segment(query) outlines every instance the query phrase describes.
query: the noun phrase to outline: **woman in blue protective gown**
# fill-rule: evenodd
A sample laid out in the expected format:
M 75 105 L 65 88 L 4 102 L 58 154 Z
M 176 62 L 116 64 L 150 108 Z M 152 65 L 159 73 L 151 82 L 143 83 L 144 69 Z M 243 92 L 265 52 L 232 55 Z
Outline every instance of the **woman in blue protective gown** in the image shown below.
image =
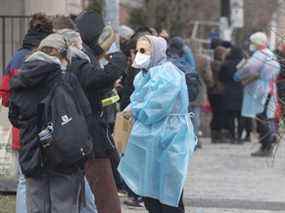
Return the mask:
M 126 184 L 137 194 L 144 197 L 145 205 L 147 209 L 150 213 L 179 213 L 185 212 L 182 200 L 183 189 L 187 176 L 188 165 L 196 145 L 196 139 L 188 110 L 188 93 L 185 78 L 185 74 L 174 65 L 166 60 L 166 51 L 167 45 L 165 40 L 161 38 L 152 36 L 144 36 L 138 40 L 137 47 L 137 52 L 133 66 L 137 68 L 141 69 L 134 82 L 135 90 L 131 98 L 131 103 L 125 111 L 126 114 L 131 113 L 134 120 L 134 124 L 125 154 L 121 161 L 118 169 Z

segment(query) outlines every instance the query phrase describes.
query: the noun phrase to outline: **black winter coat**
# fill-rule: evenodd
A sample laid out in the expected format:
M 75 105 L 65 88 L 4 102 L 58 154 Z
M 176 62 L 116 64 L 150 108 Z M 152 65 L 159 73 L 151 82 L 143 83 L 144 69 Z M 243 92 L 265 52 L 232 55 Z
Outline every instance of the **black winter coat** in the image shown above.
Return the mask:
M 108 157 L 111 152 L 115 150 L 110 130 L 107 125 L 107 124 L 103 119 L 103 109 L 101 103 L 102 98 L 104 93 L 107 88 L 112 88 L 116 80 L 118 80 L 124 71 L 124 69 L 127 65 L 125 56 L 121 53 L 115 53 L 111 55 L 109 64 L 102 69 L 98 66 L 94 65 L 83 59 L 75 58 L 72 59 L 72 63 L 67 67 L 67 71 L 74 73 L 77 77 L 83 89 L 87 96 L 91 106 L 92 110 L 92 115 L 89 120 L 90 134 L 92 135 L 94 143 L 94 150 L 96 158 L 104 158 Z
M 240 49 L 238 48 L 233 48 L 230 53 L 221 67 L 219 74 L 219 80 L 224 83 L 224 104 L 225 110 L 234 111 L 241 111 L 242 106 L 243 94 L 243 87 L 241 83 L 233 80 L 234 75 L 237 71 L 236 67 L 241 60 L 242 58 L 242 53 Z
M 19 75 L 14 77 L 10 82 L 10 86 L 12 91 L 12 95 L 10 100 L 9 113 L 9 118 L 14 127 L 20 128 L 20 141 L 22 145 L 20 152 L 20 164 L 22 160 L 33 161 L 34 155 L 30 152 L 37 152 L 37 146 L 41 146 L 38 140 L 38 134 L 42 128 L 41 119 L 41 114 L 38 113 L 38 106 L 42 100 L 46 97 L 56 81 L 64 80 L 68 82 L 74 90 L 75 95 L 79 100 L 84 115 L 88 118 L 92 112 L 88 101 L 76 77 L 72 74 L 63 74 L 60 65 L 39 60 L 36 61 L 27 62 L 22 66 L 22 71 Z
M 102 109 L 101 104 L 101 99 L 102 99 L 110 94 L 113 88 L 115 81 L 119 79 L 127 67 L 127 61 L 125 57 L 122 53 L 116 53 L 111 55 L 110 63 L 101 70 L 97 61 L 98 57 L 104 53 L 104 51 L 98 44 L 98 39 L 103 31 L 104 27 L 103 19 L 95 12 L 85 11 L 79 15 L 79 16 L 76 20 L 76 25 L 82 38 L 84 50 L 91 60 L 91 64 L 80 62 L 78 60 L 73 62 L 69 69 L 77 75 L 88 97 L 92 107 L 93 117 L 91 126 L 93 130 L 91 133 L 94 139 L 94 145 L 95 157 L 100 158 L 105 158 L 110 156 L 110 152 L 114 151 L 115 148 L 112 142 L 111 130 L 108 125 L 107 121 L 114 120 L 115 109 L 112 109 L 113 106 L 109 106 L 108 108 Z M 85 78 L 94 78 L 94 81 L 89 81 L 89 85 L 87 89 L 86 82 L 81 80 Z M 84 71 L 89 70 L 88 74 Z
M 129 68 L 128 72 L 123 76 L 122 83 L 123 88 L 119 91 L 120 97 L 121 98 L 120 103 L 121 110 L 124 110 L 130 103 L 130 98 L 134 90 L 134 86 L 133 83 L 136 76 L 140 71 L 139 69 L 131 68 Z

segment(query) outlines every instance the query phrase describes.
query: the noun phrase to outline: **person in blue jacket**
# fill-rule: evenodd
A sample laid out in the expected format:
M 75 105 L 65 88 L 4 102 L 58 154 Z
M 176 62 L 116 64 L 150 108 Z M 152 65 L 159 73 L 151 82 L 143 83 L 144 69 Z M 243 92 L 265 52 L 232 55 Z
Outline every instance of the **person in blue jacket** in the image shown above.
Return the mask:
M 256 119 L 257 121 L 257 130 L 259 134 L 259 141 L 261 145 L 257 151 L 251 154 L 254 157 L 270 157 L 273 155 L 274 143 L 276 143 L 276 135 L 277 129 L 275 125 L 275 119 L 277 115 L 278 107 L 278 102 L 276 82 L 281 67 L 275 55 L 268 47 L 268 39 L 266 34 L 262 32 L 257 32 L 250 36 L 250 49 L 253 53 L 252 57 L 248 59 L 246 63 L 239 67 L 238 71 L 234 74 L 234 80 L 240 82 L 244 85 L 244 92 L 242 108 L 242 116 L 249 118 Z
M 188 92 L 184 73 L 178 69 L 175 65 L 167 61 L 166 51 L 167 45 L 165 40 L 161 38 L 152 36 L 143 36 L 138 40 L 137 47 L 137 52 L 133 66 L 142 70 L 136 77 L 134 82 L 135 90 L 131 97 L 131 102 L 125 111 L 126 116 L 131 115 L 134 120 L 134 124 L 126 151 L 121 161 L 118 169 L 122 177 L 128 186 L 137 194 L 144 197 L 145 206 L 150 213 L 165 212 L 178 213 L 185 212 L 182 200 L 183 189 L 187 176 L 188 165 L 196 144 L 196 139 L 188 109 L 189 102 L 188 97 Z

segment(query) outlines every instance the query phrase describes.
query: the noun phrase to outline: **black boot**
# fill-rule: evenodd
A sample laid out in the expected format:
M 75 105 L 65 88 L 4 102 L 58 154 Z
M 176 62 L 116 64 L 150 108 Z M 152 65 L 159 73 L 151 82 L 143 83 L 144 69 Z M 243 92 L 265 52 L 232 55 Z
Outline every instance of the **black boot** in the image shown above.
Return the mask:
M 219 136 L 219 132 L 216 130 L 211 130 L 211 142 L 214 144 L 221 142 L 219 141 L 219 137 L 217 136 Z
M 253 157 L 272 157 L 273 155 L 273 146 L 271 145 L 262 145 L 260 149 L 250 155 Z

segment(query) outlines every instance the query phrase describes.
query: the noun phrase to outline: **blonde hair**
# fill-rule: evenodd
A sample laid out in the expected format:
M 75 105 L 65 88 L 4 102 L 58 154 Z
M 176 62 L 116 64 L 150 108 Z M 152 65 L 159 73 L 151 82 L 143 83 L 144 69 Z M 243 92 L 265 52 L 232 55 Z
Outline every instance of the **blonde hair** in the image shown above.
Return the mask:
M 65 59 L 63 60 L 67 60 L 67 57 L 65 53 L 61 53 L 58 49 L 51 47 L 43 47 L 38 49 L 34 52 L 39 51 L 40 51 L 50 56 L 56 57 L 60 59 L 60 60 Z

